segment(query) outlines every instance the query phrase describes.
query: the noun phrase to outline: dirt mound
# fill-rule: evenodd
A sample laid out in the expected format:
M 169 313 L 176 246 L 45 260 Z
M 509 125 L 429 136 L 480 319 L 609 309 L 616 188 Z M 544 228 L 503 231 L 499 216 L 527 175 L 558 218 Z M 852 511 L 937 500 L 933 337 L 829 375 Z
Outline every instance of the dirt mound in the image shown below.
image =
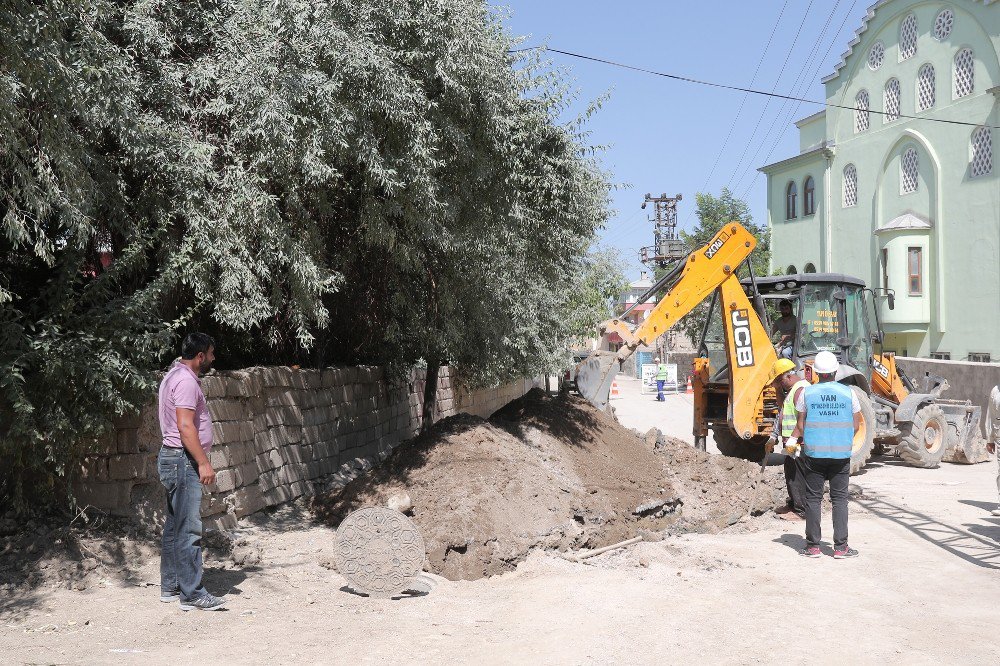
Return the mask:
M 534 548 L 595 548 L 635 536 L 639 529 L 716 531 L 747 514 L 760 468 L 744 461 L 709 455 L 653 432 L 643 438 L 581 399 L 567 395 L 553 399 L 536 389 L 495 413 L 489 421 L 464 414 L 438 422 L 428 433 L 398 448 L 382 466 L 348 484 L 341 492 L 315 497 L 312 507 L 317 517 L 333 526 L 358 507 L 384 504 L 395 493 L 405 491 L 413 501 L 412 515 L 427 544 L 430 570 L 451 579 L 473 579 L 510 570 Z M 780 495 L 771 487 L 759 490 L 758 511 L 773 507 Z

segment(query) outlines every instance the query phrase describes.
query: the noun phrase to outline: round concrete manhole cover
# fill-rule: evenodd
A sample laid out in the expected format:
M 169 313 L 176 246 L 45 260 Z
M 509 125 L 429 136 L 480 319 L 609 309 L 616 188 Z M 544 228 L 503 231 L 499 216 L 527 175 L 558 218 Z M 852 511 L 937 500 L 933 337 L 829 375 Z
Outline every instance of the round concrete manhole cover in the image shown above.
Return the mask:
M 338 527 L 336 555 L 339 572 L 345 577 L 352 588 L 376 598 L 388 598 L 407 589 L 412 581 L 422 570 L 425 558 L 425 546 L 421 535 L 411 520 L 399 512 L 384 507 L 367 507 L 354 512 L 347 516 Z

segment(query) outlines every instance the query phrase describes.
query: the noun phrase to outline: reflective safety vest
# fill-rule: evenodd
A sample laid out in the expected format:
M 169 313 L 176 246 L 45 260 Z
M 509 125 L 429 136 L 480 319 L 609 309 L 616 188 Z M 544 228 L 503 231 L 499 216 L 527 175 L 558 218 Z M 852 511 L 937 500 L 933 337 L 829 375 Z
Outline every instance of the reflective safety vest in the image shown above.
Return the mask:
M 783 403 L 781 425 L 781 434 L 782 438 L 786 438 L 790 437 L 797 421 L 797 413 L 794 404 L 794 397 L 798 392 L 800 388 L 805 388 L 812 385 L 806 380 L 798 380 L 789 391 Z
M 655 379 L 658 381 L 665 381 L 668 376 L 668 368 L 666 364 L 658 364 L 657 373 Z
M 813 458 L 825 458 L 842 459 L 851 457 L 854 431 L 853 431 L 852 388 L 836 382 L 824 382 L 806 387 L 803 395 L 806 409 L 803 439 L 803 454 Z

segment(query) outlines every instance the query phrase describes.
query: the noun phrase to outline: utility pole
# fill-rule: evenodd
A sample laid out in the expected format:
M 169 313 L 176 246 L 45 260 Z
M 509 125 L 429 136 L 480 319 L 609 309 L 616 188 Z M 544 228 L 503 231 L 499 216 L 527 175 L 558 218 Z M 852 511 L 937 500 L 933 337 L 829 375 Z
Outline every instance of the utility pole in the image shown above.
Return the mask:
M 640 261 L 645 264 L 652 264 L 657 267 L 662 268 L 683 258 L 688 254 L 682 240 L 677 237 L 677 203 L 682 200 L 682 195 L 678 194 L 674 197 L 668 197 L 665 193 L 656 198 L 647 192 L 641 208 L 646 210 L 647 204 L 653 203 L 653 213 L 646 218 L 654 224 L 654 244 L 640 249 Z
M 663 269 L 672 264 L 685 258 L 688 254 L 684 244 L 677 234 L 677 203 L 682 200 L 682 195 L 678 194 L 674 197 L 669 197 L 664 193 L 657 197 L 647 193 L 641 208 L 646 210 L 647 204 L 653 204 L 653 213 L 646 218 L 654 224 L 654 245 L 640 248 L 639 257 L 640 262 L 654 269 L 659 268 Z M 665 361 L 667 350 L 675 348 L 676 333 L 672 327 L 660 338 L 658 353 Z

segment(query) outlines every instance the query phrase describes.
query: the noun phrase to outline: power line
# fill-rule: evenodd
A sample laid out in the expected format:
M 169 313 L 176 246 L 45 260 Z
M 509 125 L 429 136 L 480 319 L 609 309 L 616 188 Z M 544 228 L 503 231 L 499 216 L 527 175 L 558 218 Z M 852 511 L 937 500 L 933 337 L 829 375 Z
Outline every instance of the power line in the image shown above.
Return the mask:
M 841 4 L 842 0 L 837 0 L 834 5 L 802 66 L 792 83 L 790 94 L 805 94 L 813 76 L 808 73 L 834 17 Z M 783 100 L 778 110 L 773 121 L 768 127 L 748 163 L 740 173 L 739 179 L 734 182 L 731 189 L 737 191 L 747 174 L 755 170 L 754 165 L 760 152 L 767 143 L 772 131 L 776 129 L 776 141 L 780 141 L 788 122 L 793 118 L 784 119 L 785 110 L 790 102 Z M 836 35 L 834 41 L 840 36 Z M 797 103 L 795 109 L 799 108 Z
M 743 161 L 746 156 L 748 147 L 753 141 L 770 104 L 771 98 L 767 97 L 764 107 L 758 117 L 750 137 L 745 144 L 733 172 L 728 179 L 725 187 L 729 188 L 733 184 L 733 180 L 740 171 Z M 794 38 L 785 56 L 784 60 L 770 92 L 775 93 L 796 45 L 813 4 L 815 0 L 810 0 L 808 5 L 798 27 Z
M 820 69 L 826 61 L 832 48 L 839 38 L 848 19 L 852 14 L 854 8 L 858 0 L 853 0 L 836 33 L 828 46 L 826 51 L 820 60 L 811 78 L 815 78 L 818 74 Z M 780 141 L 781 136 L 780 134 L 776 137 L 763 161 L 766 163 L 770 158 Z M 761 174 L 757 171 L 744 191 L 741 197 L 744 199 Z M 795 116 L 801 103 L 797 102 L 791 111 L 790 118 Z
M 706 191 L 717 166 L 726 148 L 742 112 L 746 102 L 749 97 L 749 93 L 744 93 L 743 97 L 717 156 L 714 161 L 709 173 L 701 190 Z M 753 86 L 756 81 L 757 76 L 766 56 L 781 20 L 787 7 L 789 0 L 785 0 L 783 5 L 775 22 L 754 72 L 749 85 Z M 690 213 L 687 219 L 690 220 Z
M 647 69 L 610 60 L 562 50 L 546 46 L 539 46 L 507 51 L 512 54 L 529 50 L 542 50 L 580 59 L 605 64 L 624 69 L 684 82 L 716 88 L 741 92 L 810 104 L 831 108 L 856 111 L 861 110 L 857 107 L 844 105 L 794 96 L 768 92 L 751 88 L 725 84 Z M 1000 129 L 1000 127 L 986 124 L 939 118 L 914 116 L 903 114 L 894 114 L 894 117 L 972 127 L 985 127 L 989 129 Z M 884 111 L 869 109 L 870 113 L 877 115 L 887 115 Z

